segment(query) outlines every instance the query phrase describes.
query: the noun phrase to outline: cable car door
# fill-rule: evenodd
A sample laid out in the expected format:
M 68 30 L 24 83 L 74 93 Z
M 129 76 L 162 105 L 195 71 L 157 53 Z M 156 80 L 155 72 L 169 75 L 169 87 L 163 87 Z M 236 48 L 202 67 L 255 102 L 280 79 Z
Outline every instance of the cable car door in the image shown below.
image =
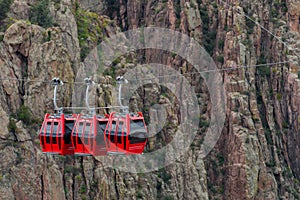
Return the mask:
M 41 139 L 43 147 L 43 151 L 46 152 L 51 153 L 52 151 L 51 138 L 52 122 L 53 121 L 47 121 L 45 124 L 41 133 Z
M 145 145 L 147 141 L 147 137 L 146 136 L 147 132 L 143 118 L 140 118 L 136 119 L 132 119 L 130 122 L 130 133 L 128 137 L 129 142 L 129 146 L 128 151 L 132 153 L 135 153 L 140 154 L 143 152 Z
M 116 143 L 116 138 L 117 140 L 116 136 L 117 120 L 113 119 L 110 125 L 109 126 L 109 134 L 106 135 L 107 138 L 106 138 L 108 142 L 108 151 L 112 152 L 116 152 L 117 148 Z
M 57 120 L 56 119 L 53 123 L 52 132 L 51 130 L 52 136 L 51 135 L 52 142 L 52 152 L 55 153 L 61 153 L 61 123 Z
M 115 144 L 117 148 L 115 149 L 119 152 L 124 152 L 126 149 L 126 145 L 124 149 L 124 145 L 126 141 L 123 136 L 124 136 L 124 132 L 126 135 L 126 131 L 125 127 L 126 128 L 125 124 L 123 120 L 118 120 L 117 126 L 117 130 Z
M 85 121 L 85 125 L 84 130 L 82 134 L 83 150 L 86 153 L 90 153 L 90 137 L 91 127 L 91 123 L 89 121 Z
M 94 148 L 93 152 L 94 156 L 108 155 L 107 154 L 107 146 L 105 141 L 105 137 L 107 136 L 104 135 L 106 131 L 107 123 L 108 125 L 108 120 L 103 121 L 99 121 L 95 120 L 97 125 L 96 128 L 96 134 L 94 142 Z
M 84 126 L 84 121 L 80 121 L 76 130 L 76 132 L 77 130 L 75 139 L 76 147 L 75 146 L 76 150 L 75 152 L 81 154 L 79 153 L 84 153 L 83 137 L 81 136 L 83 136 Z

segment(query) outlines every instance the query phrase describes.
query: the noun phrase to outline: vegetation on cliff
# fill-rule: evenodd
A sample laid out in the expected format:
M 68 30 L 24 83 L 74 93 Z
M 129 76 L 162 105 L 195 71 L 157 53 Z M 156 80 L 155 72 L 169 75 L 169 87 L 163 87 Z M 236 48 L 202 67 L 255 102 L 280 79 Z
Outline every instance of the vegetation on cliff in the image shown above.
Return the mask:
M 38 1 L 31 7 L 30 12 L 29 18 L 31 22 L 31 23 L 39 25 L 45 28 L 47 28 L 53 26 L 53 19 L 50 12 L 49 7 L 49 0 L 40 0 L 42 1 Z

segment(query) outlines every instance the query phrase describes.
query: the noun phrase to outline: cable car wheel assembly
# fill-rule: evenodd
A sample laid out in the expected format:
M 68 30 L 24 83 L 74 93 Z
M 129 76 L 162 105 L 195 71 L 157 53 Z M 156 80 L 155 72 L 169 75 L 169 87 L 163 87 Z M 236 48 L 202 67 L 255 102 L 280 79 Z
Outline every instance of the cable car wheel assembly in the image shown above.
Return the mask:
M 50 84 L 54 85 L 54 97 L 53 101 L 55 114 L 46 113 L 43 123 L 39 133 L 40 144 L 43 152 L 47 154 L 70 155 L 78 155 L 82 156 L 86 155 L 97 156 L 105 156 L 111 154 L 122 154 L 126 155 L 135 154 L 142 154 L 143 151 L 147 142 L 147 129 L 142 112 L 133 113 L 129 113 L 127 106 L 123 106 L 121 100 L 122 84 L 127 83 L 127 80 L 120 76 L 116 78 L 119 86 L 118 100 L 119 106 L 92 108 L 89 105 L 89 89 L 92 84 L 94 84 L 92 80 L 88 78 L 84 79 L 86 87 L 86 99 L 85 97 L 87 114 L 71 114 L 65 115 L 63 112 L 63 107 L 58 108 L 56 100 L 57 88 L 63 85 L 63 82 L 58 78 L 53 78 Z M 113 112 L 103 115 L 96 115 L 96 109 L 105 109 L 107 108 L 119 108 L 121 112 Z

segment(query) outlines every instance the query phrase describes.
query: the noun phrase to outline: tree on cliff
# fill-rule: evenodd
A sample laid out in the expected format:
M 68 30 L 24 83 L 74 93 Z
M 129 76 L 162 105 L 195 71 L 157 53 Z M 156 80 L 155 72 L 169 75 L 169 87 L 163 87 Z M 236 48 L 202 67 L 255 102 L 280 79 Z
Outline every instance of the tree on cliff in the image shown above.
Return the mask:
M 8 12 L 13 1 L 14 0 L 0 0 L 0 23 L 1 25 L 1 21 L 6 18 L 7 14 L 7 12 Z
M 31 23 L 40 25 L 41 26 L 45 28 L 51 27 L 53 25 L 53 21 L 48 5 L 49 7 L 49 1 L 47 0 L 43 0 L 38 2 L 30 8 L 30 19 Z

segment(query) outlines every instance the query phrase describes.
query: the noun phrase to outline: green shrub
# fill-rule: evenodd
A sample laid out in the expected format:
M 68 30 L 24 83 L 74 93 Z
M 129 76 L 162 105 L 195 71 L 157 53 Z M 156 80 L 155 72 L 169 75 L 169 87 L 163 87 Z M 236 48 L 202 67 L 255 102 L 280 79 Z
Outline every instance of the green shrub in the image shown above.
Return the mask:
M 224 47 L 225 42 L 224 39 L 220 39 L 218 43 L 218 47 L 219 49 L 223 49 Z
M 139 199 L 143 198 L 143 193 L 140 191 L 138 191 L 136 197 Z
M 10 7 L 13 2 L 13 0 L 0 0 L 0 21 L 4 20 L 7 16 L 7 13 L 10 9 Z
M 162 182 L 158 181 L 157 182 L 156 188 L 159 192 L 162 188 Z
M 219 160 L 219 165 L 223 165 L 225 161 L 225 159 L 222 154 L 217 154 L 218 162 Z
M 170 195 L 169 195 L 162 197 L 162 200 L 174 200 L 174 197 Z
M 82 194 L 86 193 L 87 191 L 86 186 L 84 185 L 82 185 L 79 192 Z
M 270 130 L 265 129 L 264 132 L 265 130 L 265 137 L 267 141 L 268 146 L 269 145 L 273 145 L 273 143 L 272 134 Z
M 77 5 L 73 11 L 76 20 L 78 36 L 79 43 L 81 50 L 80 54 L 82 62 L 84 60 L 92 48 L 101 42 L 103 38 L 104 33 L 103 32 L 103 28 L 107 27 L 108 21 L 100 21 L 98 14 L 93 12 L 89 12 L 82 9 L 78 6 Z
M 31 22 L 31 23 L 36 24 L 45 28 L 47 28 L 53 26 L 53 19 L 50 13 L 49 6 L 49 1 L 47 0 L 42 0 L 40 1 L 39 1 L 34 5 L 31 7 L 30 12 L 29 18 Z
M 120 5 L 119 1 L 113 0 L 107 0 L 106 3 L 109 7 L 108 12 L 108 16 L 113 16 L 114 12 L 117 12 L 115 11 L 119 12 L 120 6 Z
M 265 55 L 262 53 L 259 58 L 258 63 L 259 64 L 266 64 L 267 62 Z
M 270 12 L 272 17 L 278 17 L 279 15 L 279 11 L 277 9 L 273 8 L 272 8 Z
M 257 69 L 260 75 L 266 76 L 269 77 L 271 72 L 270 73 L 270 68 L 267 66 L 261 66 L 257 67 Z M 258 61 L 258 64 L 266 64 L 267 62 L 267 60 L 264 54 L 261 54 Z
M 273 161 L 267 162 L 265 163 L 267 167 L 271 168 L 276 166 L 276 165 L 275 161 L 271 160 Z
M 111 67 L 106 69 L 104 72 L 105 77 L 106 76 L 110 76 L 114 78 L 116 77 L 116 69 L 115 65 L 111 65 Z
M 159 177 L 166 183 L 168 183 L 171 178 L 172 178 L 170 174 L 163 168 L 159 170 L 159 172 L 158 177 Z
M 20 148 L 19 144 L 20 145 L 21 144 L 17 141 L 13 140 L 6 140 L 4 144 L 4 147 L 11 146 L 16 148 Z
M 285 130 L 286 129 L 289 127 L 289 124 L 285 121 L 282 122 L 282 126 Z
M 29 125 L 33 124 L 35 122 L 37 121 L 33 118 L 33 117 L 32 113 L 29 107 L 22 105 L 18 111 L 17 110 L 16 117 L 17 119 L 22 121 L 25 123 L 23 124 Z
M 224 62 L 224 57 L 220 55 L 221 56 L 217 56 L 217 61 L 221 63 L 222 65 Z
M 200 8 L 200 13 L 203 24 L 202 29 L 204 38 L 203 39 L 203 44 L 207 52 L 211 55 L 213 54 L 214 46 L 215 48 L 216 38 L 217 32 L 215 31 L 210 30 L 209 25 L 211 24 L 210 17 L 208 14 L 208 12 L 207 8 L 203 7 Z
M 47 35 L 47 41 L 50 41 L 51 39 L 51 32 L 52 31 L 48 30 Z
M 260 74 L 260 75 L 269 77 L 270 75 L 270 71 L 269 67 L 265 66 L 260 66 L 259 68 L 258 66 L 258 71 Z
M 176 19 L 175 23 L 175 27 L 178 28 L 180 27 L 181 21 L 180 19 Z
M 246 24 L 247 32 L 248 34 L 252 34 L 254 30 L 255 25 L 256 25 L 253 21 L 248 18 L 246 18 Z
M 60 6 L 61 4 L 61 0 L 51 0 L 54 2 L 54 6 L 56 10 L 58 10 L 62 7 Z
M 175 0 L 174 2 L 175 14 L 177 19 L 179 19 L 179 22 L 181 17 L 180 15 L 181 11 L 180 0 Z
M 78 35 L 79 43 L 81 50 L 81 59 L 84 60 L 84 58 L 88 55 L 89 51 L 89 50 L 88 46 L 86 42 L 88 38 L 89 34 L 89 29 L 88 31 L 89 23 L 88 19 L 83 10 L 78 9 L 75 16 L 76 18 Z
M 80 174 L 79 174 L 75 176 L 75 178 L 77 181 L 81 181 L 82 179 Z
M 282 94 L 278 93 L 276 95 L 276 99 L 279 100 L 283 99 L 282 98 Z
M 199 121 L 199 124 L 201 128 L 204 127 L 205 128 L 209 126 L 210 124 L 211 123 L 202 119 Z
M 281 6 L 280 7 L 283 13 L 286 13 L 288 10 L 286 2 L 281 2 Z
M 64 172 L 67 173 L 71 173 L 75 175 L 76 175 L 80 174 L 80 170 L 81 172 L 80 168 L 75 167 L 77 166 L 70 165 L 66 165 L 65 170 Z
M 8 131 L 11 132 L 15 133 L 17 129 L 17 127 L 15 121 L 10 118 L 8 126 Z

